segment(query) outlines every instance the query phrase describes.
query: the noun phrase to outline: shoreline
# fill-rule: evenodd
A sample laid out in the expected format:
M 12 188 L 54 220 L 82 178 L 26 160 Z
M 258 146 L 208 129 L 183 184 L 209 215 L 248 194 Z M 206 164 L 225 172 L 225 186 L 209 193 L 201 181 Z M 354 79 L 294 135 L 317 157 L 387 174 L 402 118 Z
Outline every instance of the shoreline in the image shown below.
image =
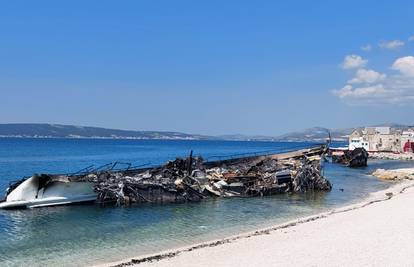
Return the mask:
M 414 159 L 414 153 L 404 153 L 384 152 L 369 152 L 369 159 L 384 160 L 390 160 L 409 161 L 413 161 Z
M 142 255 L 140 256 L 127 258 L 119 261 L 105 263 L 93 265 L 97 267 L 107 267 L 111 266 L 116 267 L 130 266 L 152 264 L 165 263 L 170 259 L 173 259 L 179 256 L 183 256 L 190 253 L 203 252 L 203 249 L 210 248 L 216 248 L 228 244 L 235 244 L 237 241 L 246 240 L 246 242 L 254 237 L 259 237 L 276 233 L 280 230 L 286 230 L 330 217 L 333 215 L 346 213 L 364 208 L 376 203 L 387 201 L 394 198 L 395 196 L 403 194 L 408 189 L 414 187 L 414 181 L 410 180 L 405 180 L 393 185 L 386 189 L 371 193 L 368 197 L 357 203 L 347 205 L 324 212 L 309 216 L 303 217 L 293 220 L 288 221 L 284 223 L 247 232 L 244 232 L 224 238 L 216 239 L 204 242 L 197 243 L 190 245 L 162 251 L 155 253 Z
M 156 138 L 134 137 L 115 137 L 95 136 L 91 137 L 85 136 L 73 137 L 67 136 L 63 137 L 59 136 L 7 136 L 2 135 L 4 136 L 0 136 L 0 140 L 3 139 L 22 139 L 47 140 L 49 139 L 54 140 L 131 140 L 154 141 L 211 141 L 215 142 L 219 141 L 232 142 L 258 142 L 285 143 L 301 143 L 324 144 L 325 140 L 297 140 L 265 139 L 232 139 L 210 138 Z M 332 140 L 335 142 L 345 142 L 348 140 Z

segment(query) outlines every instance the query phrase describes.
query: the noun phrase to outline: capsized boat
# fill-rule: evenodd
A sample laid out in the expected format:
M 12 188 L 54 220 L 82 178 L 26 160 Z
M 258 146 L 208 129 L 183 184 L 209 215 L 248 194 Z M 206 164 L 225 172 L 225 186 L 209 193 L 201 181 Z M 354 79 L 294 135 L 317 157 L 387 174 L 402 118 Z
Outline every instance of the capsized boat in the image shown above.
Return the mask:
M 27 208 L 32 208 L 48 206 L 63 205 L 76 203 L 96 201 L 97 194 L 93 189 L 93 184 L 88 182 L 79 182 L 69 181 L 68 176 L 54 176 L 42 174 L 43 175 L 34 175 L 28 178 L 15 183 L 8 188 L 6 192 L 6 199 L 2 202 L 0 202 L 0 208 L 6 209 Z

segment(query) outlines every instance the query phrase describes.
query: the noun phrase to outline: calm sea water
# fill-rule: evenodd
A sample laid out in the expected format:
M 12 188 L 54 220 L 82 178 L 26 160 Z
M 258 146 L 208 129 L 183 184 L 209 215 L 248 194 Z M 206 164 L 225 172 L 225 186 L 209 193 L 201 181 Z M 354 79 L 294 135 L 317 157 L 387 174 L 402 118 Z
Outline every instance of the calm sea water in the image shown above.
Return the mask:
M 5 211 L 0 209 L 0 266 L 81 266 L 117 260 L 226 236 L 316 213 L 358 201 L 372 192 L 387 188 L 391 184 L 380 181 L 368 174 L 377 168 L 412 166 L 411 162 L 398 162 L 372 161 L 366 169 L 352 169 L 330 164 L 325 165 L 325 174 L 334 185 L 332 192 L 283 195 L 262 198 L 228 199 L 214 199 L 198 203 L 162 205 L 144 205 L 139 207 L 121 208 L 103 208 L 92 205 L 64 206 L 27 210 Z M 209 159 L 237 154 L 267 151 L 282 151 L 310 146 L 309 143 L 197 141 L 96 140 L 81 139 L 0 139 L 0 190 L 4 192 L 9 182 L 34 173 L 70 173 L 92 164 L 97 166 L 113 161 L 130 162 L 136 165 L 148 164 L 156 165 L 179 156 L 187 156 L 192 149 L 197 154 Z

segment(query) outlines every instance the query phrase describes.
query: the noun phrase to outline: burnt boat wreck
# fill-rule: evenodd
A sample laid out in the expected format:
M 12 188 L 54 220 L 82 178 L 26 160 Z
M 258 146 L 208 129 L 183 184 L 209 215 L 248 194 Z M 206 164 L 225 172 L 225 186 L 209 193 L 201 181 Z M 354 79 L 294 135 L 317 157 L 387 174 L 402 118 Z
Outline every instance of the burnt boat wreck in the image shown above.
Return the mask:
M 7 191 L 5 200 L 0 203 L 0 208 L 29 208 L 87 202 L 92 202 L 102 205 L 126 206 L 144 203 L 172 203 L 193 202 L 212 197 L 248 197 L 263 196 L 291 192 L 303 192 L 315 190 L 322 191 L 330 191 L 332 187 L 331 183 L 322 176 L 321 159 L 327 151 L 326 145 L 317 147 L 280 154 L 271 154 L 205 162 L 201 157 L 193 157 L 192 152 L 188 158 L 178 158 L 161 166 L 152 168 L 127 168 L 115 170 L 115 163 L 106 168 L 92 170 L 88 168 L 75 174 L 63 175 L 41 174 L 24 179 L 10 186 Z
M 333 163 L 337 163 L 345 165 L 352 168 L 365 167 L 367 166 L 367 163 L 369 155 L 367 151 L 363 148 L 356 148 L 353 150 L 338 150 L 330 149 L 328 153 L 331 157 Z

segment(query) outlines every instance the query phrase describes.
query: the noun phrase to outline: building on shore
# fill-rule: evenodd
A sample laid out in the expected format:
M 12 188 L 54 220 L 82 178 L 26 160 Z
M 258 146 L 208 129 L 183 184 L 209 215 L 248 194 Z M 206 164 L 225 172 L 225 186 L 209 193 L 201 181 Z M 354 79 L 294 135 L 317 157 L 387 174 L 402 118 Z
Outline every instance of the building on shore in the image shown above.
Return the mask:
M 401 141 L 401 147 L 403 152 L 409 153 L 413 153 L 414 151 L 414 129 L 409 129 L 408 131 L 404 131 L 402 132 Z
M 375 152 L 413 152 L 414 148 L 414 130 L 410 129 L 407 131 L 403 131 L 398 129 L 394 129 L 390 127 L 367 127 L 363 129 L 357 129 L 353 131 L 349 137 L 349 149 L 352 150 L 356 148 L 361 147 L 368 151 Z

